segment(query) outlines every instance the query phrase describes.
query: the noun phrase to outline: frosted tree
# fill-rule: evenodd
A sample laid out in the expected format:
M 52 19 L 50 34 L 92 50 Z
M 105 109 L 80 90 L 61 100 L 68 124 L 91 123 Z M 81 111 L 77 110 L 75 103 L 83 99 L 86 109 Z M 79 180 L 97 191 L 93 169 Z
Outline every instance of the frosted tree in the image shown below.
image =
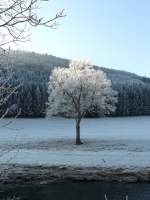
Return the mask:
M 103 71 L 94 69 L 89 62 L 85 61 L 71 61 L 69 67 L 70 68 L 59 68 L 61 67 L 54 68 L 50 76 L 48 87 L 48 91 L 49 95 L 47 106 L 47 117 L 55 116 L 62 115 L 60 116 L 70 117 L 74 118 L 76 122 L 76 144 L 78 145 L 82 144 L 80 137 L 80 124 L 81 120 L 85 115 L 87 111 L 91 112 L 96 108 L 99 115 L 103 115 L 108 114 L 115 111 L 115 105 L 117 101 L 116 93 L 111 87 L 111 81 L 107 79 L 106 75 Z

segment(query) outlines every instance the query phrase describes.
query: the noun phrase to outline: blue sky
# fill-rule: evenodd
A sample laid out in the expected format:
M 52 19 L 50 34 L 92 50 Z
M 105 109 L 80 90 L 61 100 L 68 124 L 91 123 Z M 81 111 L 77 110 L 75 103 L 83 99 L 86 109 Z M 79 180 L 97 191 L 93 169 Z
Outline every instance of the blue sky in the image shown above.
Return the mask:
M 51 16 L 59 10 L 64 8 L 67 15 L 65 18 L 60 20 L 60 25 L 57 30 L 53 30 L 45 28 L 39 28 L 32 30 L 31 42 L 26 44 L 22 44 L 21 49 L 39 52 L 40 53 L 46 53 L 61 57 L 72 59 L 86 59 L 91 60 L 92 63 L 98 65 L 132 72 L 150 77 L 150 4 L 150 0 L 77 0 L 79 1 L 71 0 L 50 0 L 52 1 L 42 3 L 42 10 L 40 14 L 46 17 Z

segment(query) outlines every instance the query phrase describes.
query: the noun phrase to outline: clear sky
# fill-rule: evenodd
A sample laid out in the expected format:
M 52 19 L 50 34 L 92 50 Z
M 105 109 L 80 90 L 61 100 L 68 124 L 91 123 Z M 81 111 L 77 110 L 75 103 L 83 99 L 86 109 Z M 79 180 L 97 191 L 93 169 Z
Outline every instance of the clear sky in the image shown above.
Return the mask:
M 51 0 L 48 2 L 44 2 L 41 4 L 43 8 L 41 14 L 46 17 L 50 16 L 59 10 L 64 8 L 67 15 L 65 18 L 60 20 L 60 25 L 57 30 L 52 30 L 45 28 L 40 28 L 32 30 L 32 41 L 27 44 L 22 44 L 21 48 L 27 50 L 34 51 L 42 53 L 46 53 L 65 58 L 74 59 L 86 59 L 91 60 L 92 63 L 98 65 L 132 72 L 150 77 L 150 0 L 77 0 Z

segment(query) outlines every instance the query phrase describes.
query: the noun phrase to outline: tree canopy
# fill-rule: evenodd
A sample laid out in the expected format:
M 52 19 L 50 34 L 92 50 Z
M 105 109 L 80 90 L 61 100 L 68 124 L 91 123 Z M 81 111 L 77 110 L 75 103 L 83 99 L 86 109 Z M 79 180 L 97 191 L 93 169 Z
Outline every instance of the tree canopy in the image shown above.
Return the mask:
M 115 111 L 116 107 L 115 105 L 117 102 L 117 92 L 112 89 L 110 80 L 108 80 L 104 72 L 100 70 L 96 70 L 89 62 L 85 61 L 71 61 L 69 67 L 70 68 L 59 68 L 61 67 L 54 68 L 50 76 L 48 87 L 48 91 L 49 95 L 48 99 L 47 116 L 55 116 L 60 115 L 75 118 L 76 122 L 76 144 L 81 144 L 80 137 L 80 123 L 81 119 L 85 116 L 87 111 L 91 112 L 96 109 L 96 110 L 99 115 L 103 115 L 108 114 Z

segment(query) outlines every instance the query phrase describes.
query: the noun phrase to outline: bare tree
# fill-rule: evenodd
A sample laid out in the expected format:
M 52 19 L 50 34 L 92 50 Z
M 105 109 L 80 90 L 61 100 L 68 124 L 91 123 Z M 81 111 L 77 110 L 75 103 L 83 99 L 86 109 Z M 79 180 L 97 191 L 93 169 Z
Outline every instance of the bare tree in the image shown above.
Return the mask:
M 0 0 L 0 47 L 2 48 L 9 44 L 13 43 L 22 42 L 26 41 L 28 38 L 27 32 L 26 32 L 29 26 L 31 27 L 44 26 L 50 28 L 56 28 L 58 24 L 58 20 L 63 17 L 65 16 L 64 11 L 64 10 L 59 11 L 55 16 L 49 17 L 49 19 L 43 19 L 45 18 L 38 16 L 38 12 L 40 8 L 39 6 L 41 1 L 39 0 Z

